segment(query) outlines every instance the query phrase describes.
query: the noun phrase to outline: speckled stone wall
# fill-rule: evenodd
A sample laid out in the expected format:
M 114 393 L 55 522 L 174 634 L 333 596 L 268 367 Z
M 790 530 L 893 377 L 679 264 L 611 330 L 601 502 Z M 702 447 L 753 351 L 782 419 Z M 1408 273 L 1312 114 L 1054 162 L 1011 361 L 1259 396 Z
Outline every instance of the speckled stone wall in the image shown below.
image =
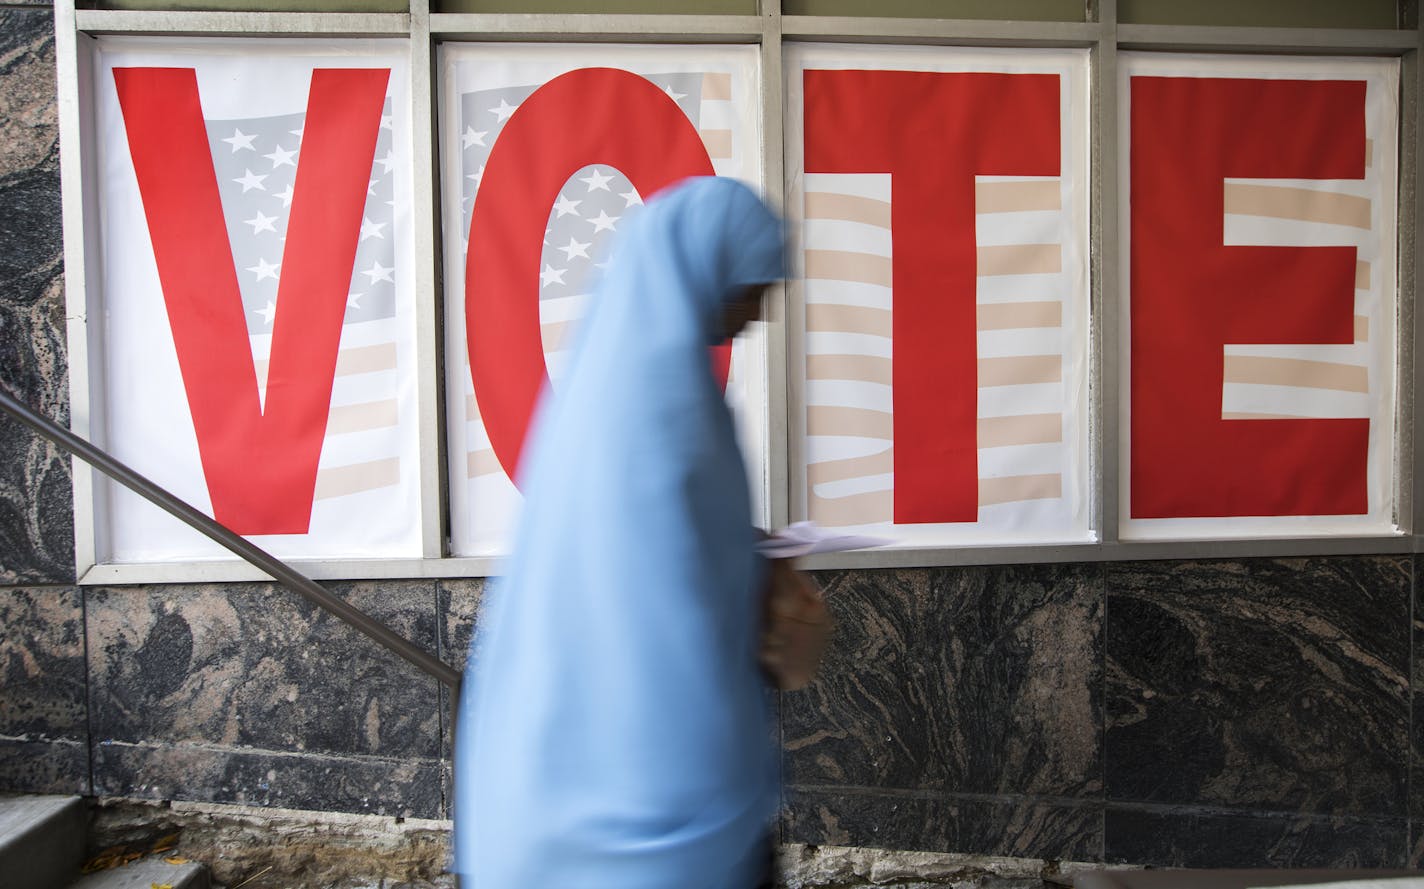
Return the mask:
M 822 676 L 811 688 L 780 699 L 786 807 L 781 833 L 788 842 L 1139 864 L 1210 866 L 1417 866 L 1424 857 L 1424 789 L 1411 777 L 1424 759 L 1424 632 L 1413 557 L 1334 557 L 828 572 L 819 576 L 840 627 Z M 443 688 L 335 620 L 269 583 L 79 588 L 74 578 L 69 464 L 48 446 L 0 422 L 0 789 L 93 794 L 448 818 L 451 704 Z M 0 383 L 51 417 L 68 420 L 51 9 L 45 4 L 0 3 Z M 333 588 L 449 662 L 463 665 L 484 584 L 480 579 L 346 583 Z

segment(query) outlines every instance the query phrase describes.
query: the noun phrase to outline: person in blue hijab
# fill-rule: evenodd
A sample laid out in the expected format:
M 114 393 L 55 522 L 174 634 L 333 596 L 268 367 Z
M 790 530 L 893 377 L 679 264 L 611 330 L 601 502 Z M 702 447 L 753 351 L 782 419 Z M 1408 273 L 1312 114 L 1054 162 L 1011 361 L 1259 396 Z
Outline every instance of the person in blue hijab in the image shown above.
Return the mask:
M 619 235 L 605 276 L 594 293 L 565 382 L 538 410 L 520 474 L 526 500 L 506 575 L 494 584 L 484 608 L 464 684 L 456 734 L 454 862 L 465 889 L 752 889 L 768 876 L 770 826 L 779 796 L 766 686 L 757 657 L 767 565 L 756 552 L 747 480 L 728 411 L 707 352 L 757 315 L 764 286 L 784 276 L 783 224 L 748 187 L 726 178 L 694 178 L 656 195 Z

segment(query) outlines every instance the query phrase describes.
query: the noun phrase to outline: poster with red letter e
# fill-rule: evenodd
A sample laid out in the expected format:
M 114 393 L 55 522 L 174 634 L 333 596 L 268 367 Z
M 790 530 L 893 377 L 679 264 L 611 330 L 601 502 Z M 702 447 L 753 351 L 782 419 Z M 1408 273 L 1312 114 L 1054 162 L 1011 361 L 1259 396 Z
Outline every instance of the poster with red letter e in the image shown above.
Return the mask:
M 404 49 L 396 42 L 107 38 L 95 41 L 93 74 L 100 286 L 91 289 L 90 333 L 98 342 L 91 386 L 97 439 L 121 460 L 280 557 L 291 559 L 394 558 L 420 556 L 413 243 L 410 220 L 410 101 Z M 99 558 L 111 562 L 163 562 L 227 558 L 227 552 L 124 488 L 97 481 Z
M 761 189 L 757 51 L 754 47 L 513 45 L 444 44 L 440 56 L 446 331 L 446 384 L 452 551 L 459 556 L 503 556 L 522 500 L 516 483 L 524 438 L 536 403 L 546 385 L 558 390 L 577 329 L 618 229 L 637 214 L 645 199 L 687 176 L 716 175 L 735 177 Z M 766 369 L 762 325 L 752 325 L 731 347 L 714 349 L 712 359 L 735 417 L 758 514 L 752 519 L 765 522 Z
M 1087 399 L 1089 362 L 1087 53 L 1079 50 L 810 46 L 787 47 L 787 173 L 799 276 L 791 291 L 791 422 L 793 517 L 888 538 L 905 547 L 1090 542 Z
M 1176 539 L 1395 534 L 1396 227 L 1398 64 L 1397 60 L 1126 54 L 1120 60 L 1121 362 L 1121 538 Z

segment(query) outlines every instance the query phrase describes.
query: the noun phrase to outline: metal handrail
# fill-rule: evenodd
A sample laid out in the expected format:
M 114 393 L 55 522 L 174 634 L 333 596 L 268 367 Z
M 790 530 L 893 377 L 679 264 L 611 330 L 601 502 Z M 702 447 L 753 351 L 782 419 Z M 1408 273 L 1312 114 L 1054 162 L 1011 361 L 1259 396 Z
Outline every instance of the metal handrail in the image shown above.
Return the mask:
M 450 688 L 457 689 L 460 681 L 459 672 L 402 636 L 380 621 L 337 596 L 271 554 L 238 535 L 152 481 L 131 469 L 88 441 L 35 412 L 0 387 L 0 409 L 65 451 L 93 466 L 266 573 L 283 586 L 329 612 Z

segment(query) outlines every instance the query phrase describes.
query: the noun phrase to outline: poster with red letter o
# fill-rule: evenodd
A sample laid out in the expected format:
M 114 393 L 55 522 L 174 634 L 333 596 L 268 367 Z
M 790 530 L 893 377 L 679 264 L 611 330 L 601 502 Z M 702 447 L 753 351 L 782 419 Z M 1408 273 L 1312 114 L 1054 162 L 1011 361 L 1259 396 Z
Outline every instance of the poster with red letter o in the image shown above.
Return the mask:
M 760 190 L 758 55 L 755 47 L 444 44 L 440 51 L 446 331 L 446 386 L 452 551 L 459 556 L 503 556 L 522 500 L 516 483 L 525 434 L 542 389 L 560 387 L 577 329 L 617 231 L 658 191 L 689 176 L 718 175 L 739 178 Z M 735 417 L 756 503 L 755 520 L 765 523 L 766 379 L 763 325 L 753 325 L 729 347 L 715 348 L 712 359 Z
M 791 289 L 792 381 L 793 517 L 878 536 L 905 547 L 1089 542 L 1088 397 L 1089 347 L 1087 53 L 1076 50 L 815 46 L 787 48 L 789 201 L 800 276 Z
M 1399 533 L 1395 524 L 1396 158 L 1399 68 L 1396 60 L 1127 54 L 1120 59 L 1120 168 L 1122 249 L 1121 536 L 1125 539 L 1175 539 Z

